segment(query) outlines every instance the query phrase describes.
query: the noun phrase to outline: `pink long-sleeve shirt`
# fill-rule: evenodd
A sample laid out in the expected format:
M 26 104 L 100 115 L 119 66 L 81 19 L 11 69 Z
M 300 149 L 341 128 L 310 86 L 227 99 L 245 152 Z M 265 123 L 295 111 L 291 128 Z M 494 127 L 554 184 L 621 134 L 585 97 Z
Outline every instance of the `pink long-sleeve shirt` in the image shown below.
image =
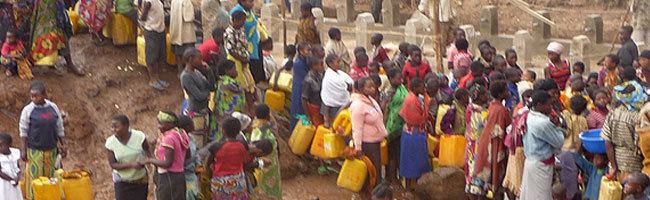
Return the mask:
M 351 95 L 352 102 L 350 108 L 353 140 L 356 150 L 361 151 L 363 142 L 370 143 L 376 143 L 381 142 L 387 137 L 387 131 L 384 124 L 382 111 L 378 103 L 373 99 L 357 93 Z

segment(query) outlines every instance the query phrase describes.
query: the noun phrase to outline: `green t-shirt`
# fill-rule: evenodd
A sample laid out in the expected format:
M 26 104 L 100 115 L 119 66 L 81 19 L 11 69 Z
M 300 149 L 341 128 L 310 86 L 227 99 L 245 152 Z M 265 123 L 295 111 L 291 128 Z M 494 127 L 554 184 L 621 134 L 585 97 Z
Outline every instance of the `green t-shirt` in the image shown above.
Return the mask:
M 115 0 L 115 8 L 116 12 L 122 14 L 132 11 L 135 7 L 134 2 L 131 0 Z

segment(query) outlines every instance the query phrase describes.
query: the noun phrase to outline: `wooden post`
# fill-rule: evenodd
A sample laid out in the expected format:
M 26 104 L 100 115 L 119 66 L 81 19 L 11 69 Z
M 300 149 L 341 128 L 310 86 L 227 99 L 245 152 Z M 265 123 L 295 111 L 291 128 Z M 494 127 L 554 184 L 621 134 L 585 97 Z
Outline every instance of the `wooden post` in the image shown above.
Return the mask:
M 443 51 L 442 34 L 440 28 L 441 28 L 439 18 L 439 6 L 440 0 L 429 0 L 429 2 L 433 7 L 433 11 L 431 14 L 432 18 L 433 30 L 433 37 L 432 41 L 433 43 L 433 47 L 436 57 L 436 62 L 438 73 L 444 73 L 444 68 L 442 59 L 444 50 Z
M 281 0 L 282 4 L 282 15 L 283 33 L 283 50 L 286 49 L 287 45 L 287 36 L 286 19 L 285 13 L 286 11 L 286 4 L 285 0 Z

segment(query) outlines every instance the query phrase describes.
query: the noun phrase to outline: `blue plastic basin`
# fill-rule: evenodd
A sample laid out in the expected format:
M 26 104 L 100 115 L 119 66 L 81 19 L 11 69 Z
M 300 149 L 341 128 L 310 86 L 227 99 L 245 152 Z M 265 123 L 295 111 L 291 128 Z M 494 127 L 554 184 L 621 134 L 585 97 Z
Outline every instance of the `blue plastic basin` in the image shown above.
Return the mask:
M 606 153 L 606 147 L 604 139 L 602 139 L 600 135 L 601 131 L 601 129 L 593 129 L 586 132 L 580 134 L 579 137 L 581 139 L 586 150 L 593 153 L 597 153 L 602 154 Z

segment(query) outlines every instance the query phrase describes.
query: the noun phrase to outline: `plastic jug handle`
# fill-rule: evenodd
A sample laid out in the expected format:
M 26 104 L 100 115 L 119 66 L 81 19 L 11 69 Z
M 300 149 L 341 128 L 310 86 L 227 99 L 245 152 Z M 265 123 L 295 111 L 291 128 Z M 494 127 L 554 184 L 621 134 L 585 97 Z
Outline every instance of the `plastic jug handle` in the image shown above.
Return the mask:
M 308 121 L 306 115 L 296 115 L 296 118 L 304 125 L 310 125 L 309 119 Z

